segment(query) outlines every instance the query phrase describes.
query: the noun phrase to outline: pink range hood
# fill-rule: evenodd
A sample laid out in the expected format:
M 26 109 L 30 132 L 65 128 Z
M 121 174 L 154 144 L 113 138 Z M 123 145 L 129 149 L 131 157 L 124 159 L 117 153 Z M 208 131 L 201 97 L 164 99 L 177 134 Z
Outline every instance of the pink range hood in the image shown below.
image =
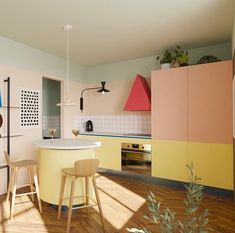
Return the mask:
M 150 111 L 151 109 L 151 93 L 148 85 L 145 78 L 142 76 L 138 74 L 136 77 L 131 90 L 128 98 L 126 102 L 126 104 L 124 108 L 125 111 Z

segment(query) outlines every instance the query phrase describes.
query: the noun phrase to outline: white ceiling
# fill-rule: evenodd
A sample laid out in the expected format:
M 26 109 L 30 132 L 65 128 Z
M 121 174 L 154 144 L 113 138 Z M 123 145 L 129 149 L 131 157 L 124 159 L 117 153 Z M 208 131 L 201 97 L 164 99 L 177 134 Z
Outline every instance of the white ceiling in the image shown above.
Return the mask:
M 66 58 L 66 35 L 62 28 L 66 24 L 71 24 L 73 27 L 70 38 L 70 60 L 80 64 L 89 66 L 93 65 L 116 62 L 141 57 L 159 54 L 165 49 L 173 46 L 177 44 L 181 45 L 185 48 L 192 48 L 229 41 L 231 41 L 234 6 L 235 0 L 36 0 L 0 0 L 0 35 L 4 36 L 63 58 Z

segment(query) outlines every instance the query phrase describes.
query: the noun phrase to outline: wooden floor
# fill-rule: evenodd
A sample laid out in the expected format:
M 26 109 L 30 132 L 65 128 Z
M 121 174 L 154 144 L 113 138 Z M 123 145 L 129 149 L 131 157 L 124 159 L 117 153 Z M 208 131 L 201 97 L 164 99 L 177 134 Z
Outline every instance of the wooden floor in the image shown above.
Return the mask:
M 105 174 L 97 174 L 97 182 L 104 214 L 106 233 L 116 233 L 127 232 L 126 228 L 140 228 L 149 223 L 142 217 L 148 213 L 146 202 L 147 191 L 150 190 L 154 192 L 162 203 L 162 207 L 167 206 L 178 213 L 181 218 L 184 216 L 184 210 L 183 199 L 186 197 L 184 191 L 152 184 L 146 183 L 117 176 L 113 176 Z M 37 208 L 31 201 L 29 197 L 18 197 L 18 202 L 23 201 L 25 203 L 16 205 L 14 221 L 10 222 L 6 221 L 6 215 L 9 211 L 7 206 L 4 203 L 5 196 L 0 196 L 0 222 L 1 220 L 0 232 L 7 233 L 40 233 L 44 232 L 59 233 L 65 232 L 66 226 L 66 212 L 63 213 L 60 221 L 56 219 L 57 210 L 44 203 L 43 208 L 43 214 L 40 215 Z M 209 208 L 210 214 L 210 225 L 216 232 L 225 233 L 235 233 L 235 206 L 232 201 L 226 198 L 211 196 L 206 194 L 202 206 Z M 102 232 L 99 215 L 96 208 L 89 210 L 89 217 L 84 210 L 75 210 L 72 216 L 71 233 L 95 233 Z M 159 232 L 154 229 L 153 232 Z

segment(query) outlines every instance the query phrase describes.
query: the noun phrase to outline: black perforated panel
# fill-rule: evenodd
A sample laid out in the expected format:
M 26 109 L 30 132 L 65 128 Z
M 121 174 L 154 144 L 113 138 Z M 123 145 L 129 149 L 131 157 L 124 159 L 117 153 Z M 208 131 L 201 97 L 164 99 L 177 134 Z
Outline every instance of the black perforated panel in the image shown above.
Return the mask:
M 30 127 L 39 126 L 39 92 L 34 90 L 21 90 L 21 127 Z

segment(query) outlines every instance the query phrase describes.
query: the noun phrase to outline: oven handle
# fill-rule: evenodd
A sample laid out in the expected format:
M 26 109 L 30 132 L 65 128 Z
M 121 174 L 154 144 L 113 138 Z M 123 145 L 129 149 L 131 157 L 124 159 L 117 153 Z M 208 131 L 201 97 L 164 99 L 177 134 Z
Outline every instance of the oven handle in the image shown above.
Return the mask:
M 128 150 L 122 149 L 121 152 L 130 153 L 143 154 L 148 154 L 148 155 L 152 153 L 147 151 L 142 151 Z

